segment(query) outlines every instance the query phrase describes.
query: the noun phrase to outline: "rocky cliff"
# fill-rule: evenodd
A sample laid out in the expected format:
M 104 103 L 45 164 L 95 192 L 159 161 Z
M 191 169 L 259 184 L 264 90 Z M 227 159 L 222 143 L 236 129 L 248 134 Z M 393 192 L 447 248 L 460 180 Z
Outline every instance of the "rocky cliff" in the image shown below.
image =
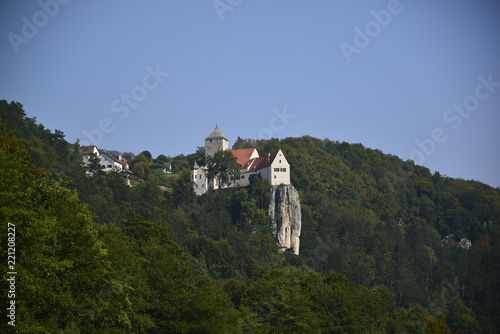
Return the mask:
M 279 186 L 273 187 L 271 201 L 269 209 L 269 215 L 271 219 L 272 228 L 279 246 L 284 250 L 290 249 L 292 253 L 297 255 L 299 254 L 301 226 L 301 211 L 299 197 L 297 190 L 291 185 L 283 185 Z

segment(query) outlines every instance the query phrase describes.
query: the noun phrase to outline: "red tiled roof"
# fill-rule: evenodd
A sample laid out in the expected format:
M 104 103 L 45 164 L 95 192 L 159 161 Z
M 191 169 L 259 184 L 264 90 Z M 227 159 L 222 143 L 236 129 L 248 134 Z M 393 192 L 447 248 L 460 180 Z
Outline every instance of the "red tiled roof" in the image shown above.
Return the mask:
M 248 149 L 241 149 L 231 150 L 231 152 L 237 159 L 238 165 L 239 163 L 241 167 L 244 167 L 249 161 L 252 154 L 256 149 L 254 148 L 250 148 Z
M 93 152 L 94 148 L 96 148 L 96 146 L 81 146 L 80 148 L 80 152 L 82 155 L 86 155 L 94 153 Z
M 247 172 L 254 172 L 266 167 L 270 166 L 276 157 L 279 151 L 275 151 L 268 156 L 265 156 L 253 159 L 253 161 L 250 166 L 250 167 Z

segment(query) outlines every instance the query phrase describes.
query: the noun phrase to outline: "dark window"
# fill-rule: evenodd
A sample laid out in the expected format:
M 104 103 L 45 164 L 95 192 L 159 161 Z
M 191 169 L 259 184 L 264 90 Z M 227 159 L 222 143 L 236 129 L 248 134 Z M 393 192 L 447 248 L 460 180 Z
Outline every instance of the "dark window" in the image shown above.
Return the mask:
M 286 172 L 286 168 L 281 168 L 280 171 L 282 172 Z
M 274 172 L 278 172 L 281 170 L 278 168 L 274 168 Z

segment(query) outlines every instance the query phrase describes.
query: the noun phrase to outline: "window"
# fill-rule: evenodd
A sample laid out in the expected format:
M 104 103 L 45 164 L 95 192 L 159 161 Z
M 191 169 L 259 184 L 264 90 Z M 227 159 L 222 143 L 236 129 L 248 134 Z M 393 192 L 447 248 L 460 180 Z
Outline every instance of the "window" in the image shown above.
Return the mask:
M 197 179 L 197 175 L 194 175 L 194 179 Z
M 279 160 L 279 164 L 280 163 L 283 161 Z
M 280 172 L 286 172 L 286 168 L 280 168 Z
M 241 175 L 241 179 L 244 179 L 245 177 L 245 175 Z
M 278 168 L 274 168 L 274 172 L 278 172 L 281 170 Z
M 108 168 L 112 168 L 112 165 L 107 165 Z
M 274 175 L 275 180 L 276 179 L 276 175 Z

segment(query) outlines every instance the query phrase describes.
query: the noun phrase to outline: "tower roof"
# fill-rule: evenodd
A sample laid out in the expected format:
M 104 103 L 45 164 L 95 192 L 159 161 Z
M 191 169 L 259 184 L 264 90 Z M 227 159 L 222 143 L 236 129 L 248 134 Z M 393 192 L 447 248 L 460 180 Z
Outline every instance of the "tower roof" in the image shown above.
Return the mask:
M 204 139 L 223 139 L 227 140 L 227 139 L 218 127 L 218 125 L 217 124 L 213 131 L 209 134 L 207 138 Z

